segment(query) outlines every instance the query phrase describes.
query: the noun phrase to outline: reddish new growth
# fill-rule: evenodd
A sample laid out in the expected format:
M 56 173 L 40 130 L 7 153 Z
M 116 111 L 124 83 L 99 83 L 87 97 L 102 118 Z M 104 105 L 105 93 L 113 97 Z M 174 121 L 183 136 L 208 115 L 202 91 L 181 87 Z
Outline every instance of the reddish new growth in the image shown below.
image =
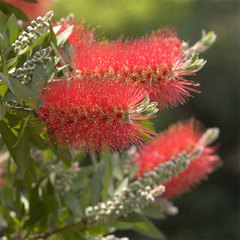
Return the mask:
M 72 26 L 73 28 L 72 32 L 68 38 L 68 40 L 72 46 L 73 45 L 76 48 L 78 49 L 83 47 L 86 46 L 94 41 L 94 29 L 90 30 L 89 27 L 90 26 L 85 26 L 85 22 L 83 21 L 75 21 L 74 16 L 70 15 L 65 19 L 62 19 L 54 25 L 57 26 L 61 26 L 60 30 L 57 32 L 57 36 L 58 35 L 67 29 Z
M 22 0 L 3 0 L 6 2 L 18 8 L 22 11 L 31 19 L 35 19 L 36 17 L 44 15 L 50 8 L 52 0 L 40 0 L 36 2 L 30 2 Z
M 90 80 L 85 78 L 76 77 L 68 81 L 64 80 L 57 82 L 51 82 L 46 89 L 42 91 L 40 96 L 42 100 L 43 104 L 39 111 L 39 114 L 43 120 L 51 134 L 51 139 L 56 143 L 69 148 L 81 149 L 82 148 L 86 150 L 123 149 L 133 143 L 139 143 L 143 141 L 143 136 L 151 137 L 153 133 L 148 131 L 142 123 L 141 125 L 141 120 L 149 117 L 140 116 L 135 111 L 138 107 L 140 102 L 147 96 L 147 92 L 135 84 L 128 84 L 118 83 L 101 79 Z
M 161 163 L 169 161 L 172 156 L 176 156 L 185 150 L 188 154 L 195 148 L 198 142 L 201 137 L 202 133 L 198 124 L 191 120 L 184 123 L 179 122 L 166 131 L 162 133 L 154 140 L 149 144 L 145 145 L 140 151 L 139 155 L 135 158 L 134 162 L 141 165 L 140 166 L 137 176 L 140 177 L 144 173 L 152 170 Z M 215 168 L 219 166 L 220 162 L 218 156 L 214 155 L 216 148 L 214 147 L 209 147 L 203 146 L 203 151 L 200 156 L 195 159 L 191 160 L 191 161 L 187 169 L 179 174 L 178 176 L 172 178 L 169 182 L 165 183 L 166 190 L 163 196 L 169 199 L 173 199 L 175 197 L 189 190 L 193 186 L 201 180 L 206 178 L 208 174 L 212 172 Z
M 123 42 L 119 40 L 109 42 L 95 42 L 89 46 L 77 51 L 77 56 L 75 60 L 76 67 L 80 71 L 82 75 L 89 75 L 93 76 L 104 75 L 115 75 L 115 81 L 118 76 L 125 77 L 131 81 L 142 85 L 146 89 L 151 91 L 151 100 L 159 102 L 159 106 L 163 108 L 169 105 L 176 105 L 179 103 L 184 103 L 187 98 L 191 96 L 189 91 L 193 91 L 198 92 L 192 87 L 200 85 L 199 84 L 183 79 L 183 75 L 190 75 L 184 69 L 182 63 L 187 60 L 182 43 L 177 37 L 175 32 L 168 30 L 160 30 L 147 37 L 136 40 L 127 40 Z

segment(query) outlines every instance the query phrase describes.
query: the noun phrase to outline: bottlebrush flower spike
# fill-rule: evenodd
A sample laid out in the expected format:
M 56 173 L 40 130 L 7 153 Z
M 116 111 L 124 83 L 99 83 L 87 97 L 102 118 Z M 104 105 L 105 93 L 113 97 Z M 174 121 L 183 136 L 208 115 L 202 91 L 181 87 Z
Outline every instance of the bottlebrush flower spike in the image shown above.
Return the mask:
M 57 26 L 61 26 L 60 30 L 57 33 L 58 36 L 60 34 L 71 26 L 73 26 L 73 30 L 68 38 L 68 40 L 72 46 L 73 45 L 76 48 L 80 48 L 84 46 L 86 46 L 94 41 L 94 38 L 97 36 L 94 36 L 96 30 L 92 29 L 90 31 L 89 26 L 85 26 L 85 22 L 83 21 L 76 21 L 74 16 L 75 15 L 71 14 L 66 18 L 62 18 L 59 22 L 57 22 L 53 25 Z
M 135 158 L 133 163 L 141 165 L 137 174 L 138 178 L 144 173 L 152 170 L 161 163 L 167 162 L 172 156 L 176 156 L 183 151 L 190 153 L 194 148 L 199 147 L 203 149 L 202 153 L 196 158 L 191 161 L 188 168 L 182 172 L 177 176 L 173 177 L 168 183 L 162 184 L 167 188 L 163 196 L 164 198 L 172 199 L 187 191 L 201 180 L 206 178 L 208 174 L 220 165 L 220 161 L 217 155 L 215 155 L 216 147 L 206 147 L 204 143 L 210 143 L 209 139 L 211 136 L 205 136 L 201 139 L 202 133 L 199 124 L 190 119 L 184 123 L 180 122 L 170 128 L 166 131 L 162 133 L 155 139 L 151 142 L 143 147 Z M 215 137 L 216 129 L 212 129 L 215 130 L 211 131 L 211 135 L 214 132 L 214 139 Z M 206 132 L 209 135 L 209 131 Z
M 159 102 L 159 107 L 163 108 L 169 105 L 176 105 L 179 103 L 184 103 L 187 98 L 191 96 L 190 91 L 195 92 L 199 92 L 194 87 L 200 84 L 182 78 L 187 75 L 191 75 L 201 68 L 204 62 L 200 61 L 195 57 L 191 58 L 187 55 L 180 39 L 178 39 L 175 32 L 170 30 L 160 30 L 147 37 L 136 40 L 126 40 L 124 43 L 119 40 L 110 42 L 95 42 L 89 46 L 77 51 L 75 62 L 77 68 L 82 75 L 89 75 L 93 76 L 104 75 L 116 75 L 121 77 L 125 77 L 132 82 L 136 82 L 151 92 L 150 99 Z
M 51 134 L 51 138 L 54 142 L 66 147 L 78 149 L 82 148 L 86 150 L 123 149 L 133 143 L 139 143 L 144 141 L 144 136 L 150 138 L 154 134 L 146 127 L 146 123 L 141 123 L 142 120 L 150 118 L 156 112 L 156 108 L 151 104 L 144 100 L 147 96 L 148 92 L 144 90 L 135 84 L 129 84 L 111 81 L 107 78 L 95 79 L 90 79 L 79 77 L 74 77 L 70 80 L 61 80 L 58 82 L 52 82 L 40 94 L 43 104 L 39 111 L 39 114 L 43 120 Z

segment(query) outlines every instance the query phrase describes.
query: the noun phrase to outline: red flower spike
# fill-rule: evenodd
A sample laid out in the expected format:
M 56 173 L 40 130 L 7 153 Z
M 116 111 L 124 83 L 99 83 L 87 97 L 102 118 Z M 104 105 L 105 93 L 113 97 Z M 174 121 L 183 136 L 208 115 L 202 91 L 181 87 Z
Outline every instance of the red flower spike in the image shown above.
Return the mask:
M 69 15 L 66 19 L 62 19 L 58 22 L 55 25 L 55 26 L 60 25 L 61 27 L 61 29 L 57 32 L 57 36 L 71 26 L 73 26 L 73 30 L 68 39 L 71 45 L 78 49 L 83 47 L 86 46 L 94 41 L 94 29 L 90 30 L 89 31 L 89 26 L 85 26 L 85 22 L 83 21 L 76 21 L 72 15 Z
M 44 15 L 50 8 L 53 1 L 54 0 L 40 0 L 37 2 L 30 2 L 22 0 L 3 0 L 6 2 L 18 8 L 22 11 L 31 19 L 35 19 L 36 17 Z
M 183 63 L 186 59 L 185 50 L 182 46 L 182 42 L 177 38 L 175 32 L 168 30 L 160 30 L 154 33 L 150 37 L 146 37 L 136 40 L 126 40 L 124 43 L 119 40 L 110 42 L 95 42 L 89 46 L 77 51 L 75 62 L 76 67 L 82 75 L 98 76 L 99 75 L 113 75 L 125 77 L 132 82 L 136 82 L 140 84 L 146 89 L 151 91 L 150 99 L 158 102 L 160 108 L 164 108 L 169 105 L 176 105 L 179 103 L 184 103 L 187 98 L 191 96 L 189 92 L 192 91 L 198 92 L 193 87 L 200 85 L 184 79 L 183 76 L 192 74 L 183 69 Z
M 199 125 L 192 120 L 182 123 L 180 122 L 170 128 L 166 131 L 162 133 L 155 139 L 150 143 L 141 148 L 139 155 L 135 156 L 134 163 L 136 164 L 140 164 L 140 167 L 138 171 L 137 176 L 139 177 L 146 172 L 152 170 L 161 163 L 167 162 L 172 156 L 176 156 L 185 150 L 188 154 L 195 148 L 202 134 Z M 217 168 L 220 164 L 218 156 L 214 154 L 216 150 L 216 147 L 209 147 L 203 146 L 203 151 L 200 156 L 195 159 L 191 160 L 191 161 L 187 169 L 182 172 L 177 176 L 172 178 L 169 182 L 163 184 L 166 188 L 166 190 L 162 196 L 169 199 L 172 199 L 189 190 L 201 180 L 206 178 L 208 174 Z
M 128 84 L 118 83 L 101 79 L 101 81 L 90 79 L 75 77 L 71 81 L 62 80 L 58 82 L 52 82 L 40 94 L 43 104 L 39 111 L 39 114 L 43 120 L 51 134 L 52 141 L 66 147 L 78 149 L 82 148 L 86 150 L 100 150 L 109 149 L 113 150 L 128 147 L 133 143 L 139 143 L 144 141 L 144 136 L 150 137 L 154 134 L 146 128 L 144 124 L 141 124 L 141 120 L 149 118 L 149 115 L 141 116 L 136 112 L 142 100 L 147 96 L 148 92 L 139 87 L 135 84 Z

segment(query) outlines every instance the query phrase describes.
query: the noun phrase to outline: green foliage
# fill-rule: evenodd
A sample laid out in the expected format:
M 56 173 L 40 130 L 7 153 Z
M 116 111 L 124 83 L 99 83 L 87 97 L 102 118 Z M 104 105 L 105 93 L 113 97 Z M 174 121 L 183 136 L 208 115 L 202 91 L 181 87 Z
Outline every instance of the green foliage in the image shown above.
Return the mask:
M 128 228 L 152 237 L 157 238 L 161 235 L 148 220 L 140 216 L 133 223 L 133 218 L 126 218 L 118 222 L 110 222 L 105 225 L 101 224 L 87 228 L 86 223 L 85 209 L 90 205 L 94 206 L 102 201 L 108 201 L 116 191 L 120 192 L 135 176 L 137 168 L 129 169 L 129 166 L 126 153 L 114 153 L 106 152 L 99 154 L 93 152 L 89 155 L 84 153 L 71 153 L 64 149 L 46 143 L 47 134 L 44 130 L 45 126 L 37 119 L 36 110 L 41 103 L 38 97 L 39 90 L 54 76 L 62 76 L 68 74 L 69 70 L 63 56 L 68 56 L 69 44 L 67 40 L 73 29 L 72 25 L 56 37 L 56 28 L 44 27 L 35 31 L 40 31 L 39 37 L 32 43 L 28 43 L 15 52 L 13 46 L 17 41 L 17 46 L 21 46 L 21 35 L 25 36 L 24 31 L 19 35 L 19 27 L 16 20 L 22 17 L 14 14 L 9 15 L 6 11 L 0 13 L 1 23 L 0 54 L 0 95 L 1 99 L 0 106 L 0 117 L 1 151 L 8 154 L 4 164 L 7 166 L 4 185 L 0 187 L 1 194 L 0 217 L 0 223 L 5 235 L 10 239 L 37 239 L 43 236 L 51 236 L 51 239 L 76 239 L 101 239 L 95 236 L 111 233 L 115 229 L 123 229 L 122 225 Z M 148 103 L 144 103 L 144 109 L 148 107 Z M 60 63 L 62 67 L 55 67 Z M 151 234 L 147 232 L 151 229 Z M 80 223 L 75 225 L 76 221 Z
M 164 239 L 163 235 L 148 218 L 164 218 L 167 214 L 168 205 L 164 205 L 165 212 L 153 212 L 157 207 L 150 205 L 155 201 L 154 195 L 150 187 L 144 185 L 144 181 L 148 179 L 155 188 L 164 181 L 154 182 L 154 171 L 142 180 L 142 189 L 133 189 L 133 183 L 139 166 L 131 166 L 128 152 L 111 152 L 91 153 L 69 151 L 46 141 L 49 137 L 44 126 L 38 118 L 36 111 L 41 104 L 38 94 L 53 77 L 60 77 L 70 75 L 72 69 L 66 64 L 65 57 L 69 56 L 70 46 L 67 40 L 73 29 L 72 25 L 57 36 L 56 31 L 50 24 L 52 13 L 47 13 L 45 17 L 38 19 L 38 25 L 32 21 L 30 30 L 21 32 L 17 23 L 17 19 L 27 20 L 22 12 L 1 1 L 0 21 L 0 140 L 1 152 L 7 154 L 3 164 L 6 170 L 4 178 L 4 183 L 0 188 L 0 225 L 4 235 L 9 239 L 71 239 L 102 240 L 101 236 L 107 235 L 117 230 L 131 229 L 140 234 L 155 239 Z M 105 222 L 99 222 L 100 216 L 91 222 L 87 210 L 90 206 L 95 211 L 102 204 L 112 203 L 116 195 L 124 194 L 128 188 L 133 191 L 140 199 L 133 199 L 126 205 L 130 210 L 123 209 L 124 214 L 114 213 L 116 217 L 112 220 L 108 217 Z M 136 111 L 149 116 L 157 112 L 156 103 L 150 103 L 147 97 Z M 169 179 L 173 174 L 183 169 L 173 158 L 172 165 L 169 163 L 165 178 Z M 152 127 L 150 120 L 146 120 L 143 126 L 151 131 Z M 148 208 L 139 209 L 149 204 Z

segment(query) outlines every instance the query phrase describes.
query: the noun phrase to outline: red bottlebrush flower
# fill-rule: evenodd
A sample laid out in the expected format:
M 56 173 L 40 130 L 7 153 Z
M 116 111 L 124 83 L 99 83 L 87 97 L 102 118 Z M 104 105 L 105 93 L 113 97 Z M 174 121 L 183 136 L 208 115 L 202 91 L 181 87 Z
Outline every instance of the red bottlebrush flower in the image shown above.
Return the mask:
M 86 150 L 100 150 L 109 149 L 113 150 L 127 147 L 132 143 L 138 143 L 143 141 L 144 136 L 150 137 L 153 133 L 146 128 L 146 125 L 140 123 L 142 119 L 150 118 L 147 116 L 140 116 L 136 111 L 141 101 L 147 96 L 147 92 L 135 84 L 125 84 L 103 79 L 94 81 L 79 77 L 75 77 L 70 81 L 62 80 L 58 82 L 51 82 L 47 87 L 40 95 L 43 104 L 39 111 L 39 114 L 43 120 L 51 134 L 51 137 L 54 142 L 66 147 L 78 149 L 82 148 Z
M 170 128 L 166 131 L 162 133 L 155 139 L 150 143 L 144 146 L 134 160 L 134 163 L 141 164 L 137 175 L 139 177 L 144 173 L 152 170 L 161 163 L 169 161 L 172 156 L 176 156 L 185 150 L 188 154 L 195 148 L 198 142 L 202 135 L 199 125 L 192 120 L 182 123 L 180 122 Z M 203 151 L 200 156 L 195 159 L 191 160 L 191 161 L 187 169 L 182 172 L 177 176 L 172 178 L 169 182 L 165 183 L 166 191 L 162 196 L 171 199 L 189 190 L 193 186 L 203 179 L 217 167 L 221 164 L 220 163 L 218 156 L 214 154 L 216 149 L 215 147 L 209 147 L 203 146 Z
M 177 37 L 175 32 L 168 30 L 160 30 L 148 37 L 144 37 L 138 40 L 126 40 L 124 43 L 119 40 L 110 42 L 95 42 L 89 46 L 77 51 L 75 62 L 78 70 L 84 75 L 89 75 L 93 76 L 100 75 L 114 75 L 125 77 L 129 80 L 140 84 L 152 92 L 150 96 L 153 101 L 158 101 L 160 107 L 163 108 L 169 105 L 176 105 L 179 103 L 184 103 L 187 98 L 191 96 L 189 91 L 196 91 L 193 87 L 199 84 L 184 79 L 183 75 L 190 75 L 189 72 L 183 70 L 182 64 L 186 59 L 185 50 L 182 46 L 182 42 Z
M 79 48 L 78 49 L 83 47 L 86 46 L 94 41 L 94 29 L 89 30 L 89 26 L 85 26 L 85 22 L 83 21 L 76 21 L 72 15 L 69 15 L 66 19 L 62 19 L 54 25 L 57 26 L 57 25 L 61 26 L 60 30 L 57 32 L 57 36 L 58 35 L 71 26 L 73 26 L 73 30 L 69 37 L 68 36 L 68 40 L 72 46 L 73 45 L 75 48 Z
M 51 6 L 51 2 L 54 0 L 40 0 L 36 2 L 31 2 L 24 0 L 3 0 L 6 2 L 18 8 L 22 11 L 31 19 L 35 19 L 36 17 L 44 15 L 50 8 Z

